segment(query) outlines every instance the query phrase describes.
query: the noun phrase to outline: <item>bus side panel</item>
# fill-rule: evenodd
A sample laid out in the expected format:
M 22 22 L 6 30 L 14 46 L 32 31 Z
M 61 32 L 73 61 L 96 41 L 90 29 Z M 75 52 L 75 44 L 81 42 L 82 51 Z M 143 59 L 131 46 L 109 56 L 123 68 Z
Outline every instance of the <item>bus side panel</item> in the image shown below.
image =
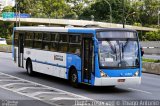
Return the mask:
M 68 80 L 69 69 L 72 65 L 73 66 L 76 68 L 78 75 L 78 82 L 81 82 L 81 60 L 80 56 L 72 54 L 67 54 L 67 65 L 68 71 L 66 76 Z
M 19 62 L 18 57 L 18 47 L 14 47 L 14 53 L 13 54 L 16 61 L 15 62 L 18 67 L 18 60 Z
M 15 54 L 14 41 L 14 32 L 13 30 L 12 39 L 12 57 L 15 61 Z
M 45 74 L 54 76 L 66 79 L 66 70 L 67 72 L 66 65 L 66 54 L 64 53 L 60 53 L 47 51 L 32 49 L 26 49 L 28 48 L 24 49 L 24 57 L 25 59 L 30 58 L 32 60 L 33 70 L 37 72 L 43 73 Z

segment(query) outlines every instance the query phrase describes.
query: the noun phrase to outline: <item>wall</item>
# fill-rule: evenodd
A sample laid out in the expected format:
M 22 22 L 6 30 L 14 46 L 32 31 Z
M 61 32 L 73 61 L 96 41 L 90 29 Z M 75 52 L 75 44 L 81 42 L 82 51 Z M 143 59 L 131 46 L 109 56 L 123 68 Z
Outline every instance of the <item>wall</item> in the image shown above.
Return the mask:
M 0 52 L 4 52 L 11 53 L 12 52 L 11 45 L 0 45 Z
M 143 65 L 143 72 L 151 73 L 156 74 L 160 74 L 160 63 L 154 63 L 148 62 L 144 62 Z
M 144 42 L 140 42 L 141 46 L 143 47 L 145 55 L 146 54 L 155 54 L 160 55 L 160 41 L 142 41 Z

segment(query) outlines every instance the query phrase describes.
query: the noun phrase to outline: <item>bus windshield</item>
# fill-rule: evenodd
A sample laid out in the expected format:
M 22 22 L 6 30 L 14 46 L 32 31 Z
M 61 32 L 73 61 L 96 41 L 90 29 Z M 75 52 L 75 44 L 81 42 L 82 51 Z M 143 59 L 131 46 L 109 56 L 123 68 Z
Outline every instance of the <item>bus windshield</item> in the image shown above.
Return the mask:
M 135 68 L 139 66 L 139 61 L 138 54 L 139 56 L 138 49 L 138 42 L 137 38 L 134 38 L 137 36 L 128 36 L 127 38 L 126 34 L 122 39 L 122 35 L 120 39 L 119 36 L 117 39 L 116 34 L 118 34 L 119 33 L 115 33 L 115 38 L 112 34 L 112 38 L 99 38 L 98 44 L 99 48 L 99 59 L 100 67 L 103 68 Z

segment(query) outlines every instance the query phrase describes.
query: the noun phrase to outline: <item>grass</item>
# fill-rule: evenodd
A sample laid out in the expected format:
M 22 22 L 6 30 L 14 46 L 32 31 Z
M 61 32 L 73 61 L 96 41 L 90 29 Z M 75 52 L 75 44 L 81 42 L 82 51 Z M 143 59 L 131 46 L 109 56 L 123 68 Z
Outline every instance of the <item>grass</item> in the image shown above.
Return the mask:
M 148 59 L 143 58 L 142 61 L 145 62 L 151 62 L 156 63 L 160 63 L 160 60 Z
M 10 46 L 12 45 L 0 44 L 0 46 Z

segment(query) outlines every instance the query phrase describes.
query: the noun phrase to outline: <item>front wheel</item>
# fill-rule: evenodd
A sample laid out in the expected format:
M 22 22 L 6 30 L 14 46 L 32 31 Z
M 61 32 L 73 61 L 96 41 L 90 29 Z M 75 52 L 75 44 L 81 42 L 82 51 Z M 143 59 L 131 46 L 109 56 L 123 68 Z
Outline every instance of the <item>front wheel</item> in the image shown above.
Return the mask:
M 32 64 L 29 60 L 27 63 L 27 71 L 28 75 L 33 76 L 34 74 L 32 66 Z
M 71 71 L 69 78 L 70 83 L 73 87 L 78 88 L 78 84 L 79 86 L 78 82 L 78 78 L 77 71 L 74 69 L 72 70 Z

